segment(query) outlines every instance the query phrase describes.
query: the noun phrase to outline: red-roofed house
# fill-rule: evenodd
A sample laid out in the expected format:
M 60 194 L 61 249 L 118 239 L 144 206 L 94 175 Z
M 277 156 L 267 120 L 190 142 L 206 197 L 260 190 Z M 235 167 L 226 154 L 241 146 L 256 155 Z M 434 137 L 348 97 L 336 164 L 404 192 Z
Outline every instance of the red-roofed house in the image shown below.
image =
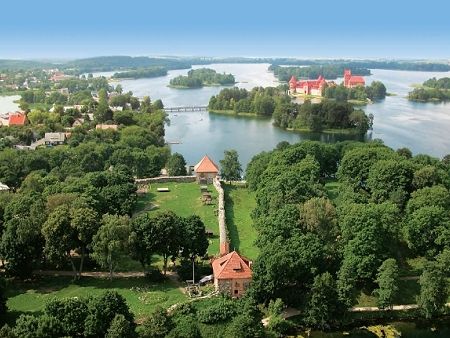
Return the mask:
M 233 297 L 240 297 L 245 293 L 252 279 L 251 261 L 241 256 L 235 251 L 234 251 L 220 258 L 214 260 L 212 263 L 214 279 L 214 283 L 216 290 L 222 293 L 227 294 Z
M 9 115 L 9 126 L 15 125 L 18 126 L 22 126 L 26 124 L 27 122 L 27 118 L 26 114 L 20 112 L 16 112 Z
M 298 81 L 293 75 L 289 82 L 290 93 L 297 93 L 307 95 L 322 96 L 327 83 L 324 77 L 320 75 L 317 80 L 306 80 Z
M 216 176 L 218 175 L 219 171 L 219 169 L 217 165 L 206 155 L 194 166 L 195 175 L 199 183 L 207 183 L 211 184 Z
M 363 77 L 361 76 L 353 76 L 350 69 L 345 69 L 344 72 L 344 86 L 348 88 L 352 88 L 358 86 L 365 86 L 365 81 Z

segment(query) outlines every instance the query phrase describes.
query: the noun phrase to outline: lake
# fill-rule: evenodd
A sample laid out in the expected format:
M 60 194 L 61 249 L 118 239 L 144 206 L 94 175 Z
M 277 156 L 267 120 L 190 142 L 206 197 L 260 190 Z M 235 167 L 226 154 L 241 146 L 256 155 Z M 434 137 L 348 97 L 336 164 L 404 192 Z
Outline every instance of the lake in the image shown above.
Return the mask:
M 19 108 L 18 104 L 14 102 L 20 99 L 20 96 L 16 95 L 11 95 L 13 96 L 0 96 L 0 114 L 6 113 L 9 112 L 13 112 L 19 110 Z
M 364 107 L 365 112 L 374 114 L 374 127 L 365 138 L 371 139 L 380 138 L 391 148 L 409 147 L 415 154 L 424 153 L 439 157 L 450 153 L 450 138 L 447 134 L 450 130 L 450 103 L 420 103 L 408 101 L 406 97 L 413 84 L 421 83 L 429 78 L 450 76 L 450 73 L 379 70 L 375 70 L 366 79 L 368 84 L 375 80 L 382 81 L 393 96 L 388 96 L 385 100 Z M 329 142 L 359 138 L 354 136 L 290 132 L 273 127 L 270 120 L 210 114 L 205 112 L 169 113 L 170 124 L 166 129 L 166 141 L 182 143 L 171 145 L 172 150 L 183 154 L 189 164 L 193 164 L 206 153 L 210 155 L 217 161 L 223 157 L 223 151 L 227 149 L 236 149 L 244 166 L 248 163 L 252 156 L 264 150 L 271 150 L 281 141 L 296 142 L 307 139 Z M 153 99 L 161 98 L 166 107 L 174 106 L 207 105 L 210 97 L 218 93 L 224 87 L 207 87 L 196 89 L 175 89 L 167 87 L 171 78 L 187 74 L 188 70 L 169 71 L 167 76 L 149 79 L 125 80 L 119 81 L 126 92 L 130 90 L 139 97 L 148 95 Z M 204 66 L 194 66 L 195 69 L 205 67 L 212 68 L 219 72 L 232 73 L 236 79 L 238 87 L 250 89 L 256 86 L 278 86 L 278 82 L 271 72 L 267 70 L 269 64 L 215 64 Z M 112 71 L 101 75 L 113 75 Z

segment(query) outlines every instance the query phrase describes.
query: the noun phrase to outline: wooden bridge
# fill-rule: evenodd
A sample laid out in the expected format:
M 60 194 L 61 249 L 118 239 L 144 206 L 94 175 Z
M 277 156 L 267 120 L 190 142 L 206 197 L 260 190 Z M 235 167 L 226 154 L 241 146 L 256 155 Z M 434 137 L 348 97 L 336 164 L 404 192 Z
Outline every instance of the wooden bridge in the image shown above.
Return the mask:
M 164 108 L 165 112 L 181 112 L 200 111 L 206 111 L 208 108 L 208 106 L 180 106 L 178 107 L 166 107 Z

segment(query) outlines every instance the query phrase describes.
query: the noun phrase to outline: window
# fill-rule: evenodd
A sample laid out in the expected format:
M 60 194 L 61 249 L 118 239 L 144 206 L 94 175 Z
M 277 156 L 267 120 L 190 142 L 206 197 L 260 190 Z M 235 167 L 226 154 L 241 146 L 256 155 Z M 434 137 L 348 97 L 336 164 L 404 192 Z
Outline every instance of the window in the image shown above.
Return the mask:
M 234 291 L 235 296 L 236 294 L 237 296 L 239 292 L 236 288 Z

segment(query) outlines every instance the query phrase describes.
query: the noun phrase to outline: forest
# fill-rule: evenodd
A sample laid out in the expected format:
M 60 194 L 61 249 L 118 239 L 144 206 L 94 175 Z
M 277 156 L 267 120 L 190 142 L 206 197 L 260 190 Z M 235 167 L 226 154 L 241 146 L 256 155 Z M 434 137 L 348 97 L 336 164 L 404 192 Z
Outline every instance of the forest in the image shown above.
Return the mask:
M 446 313 L 445 306 L 449 295 L 448 284 L 450 257 L 450 159 L 449 154 L 441 160 L 425 155 L 413 155 L 405 148 L 394 151 L 378 141 L 366 143 L 345 142 L 334 145 L 308 141 L 292 145 L 283 142 L 274 150 L 256 155 L 249 164 L 245 176 L 249 189 L 256 192 L 256 209 L 251 213 L 258 233 L 256 244 L 261 252 L 253 267 L 254 274 L 251 295 L 259 302 L 266 303 L 279 297 L 286 303 L 301 309 L 303 325 L 324 328 L 341 324 L 347 315 L 346 310 L 354 305 L 362 290 L 378 296 L 377 304 L 379 308 L 389 309 L 399 301 L 401 276 L 413 274 L 410 263 L 419 259 L 423 261 L 419 280 L 420 292 L 417 301 L 421 310 L 414 315 L 429 318 Z
M 347 65 L 337 64 L 311 65 L 302 67 L 278 66 L 272 64 L 269 68 L 270 71 L 272 71 L 279 81 L 288 82 L 293 75 L 298 79 L 306 78 L 304 79 L 317 79 L 321 75 L 327 79 L 332 80 L 342 77 L 344 73 L 344 69 L 350 68 L 353 75 L 357 75 L 366 76 L 371 74 L 369 69 L 355 66 L 347 67 Z

